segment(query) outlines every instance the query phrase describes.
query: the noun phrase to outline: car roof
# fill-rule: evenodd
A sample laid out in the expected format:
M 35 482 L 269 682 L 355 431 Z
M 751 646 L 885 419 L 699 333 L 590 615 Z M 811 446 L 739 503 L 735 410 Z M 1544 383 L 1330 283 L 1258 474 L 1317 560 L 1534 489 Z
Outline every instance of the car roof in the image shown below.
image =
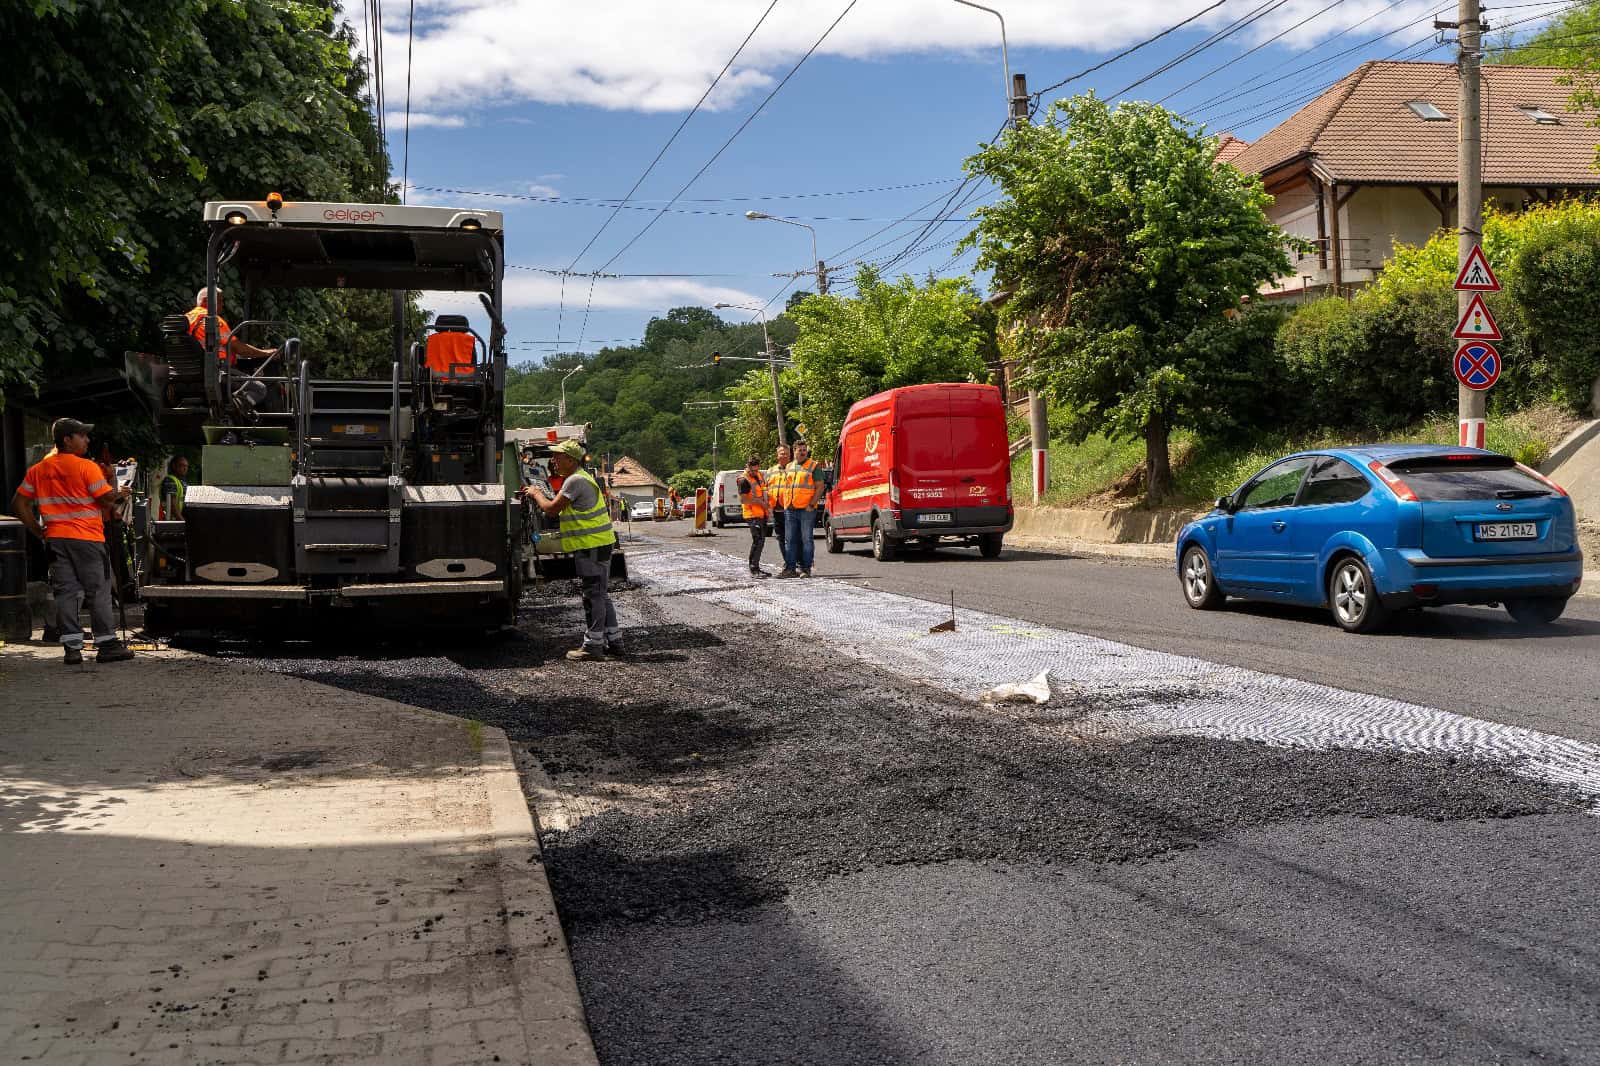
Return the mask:
M 1401 459 L 1410 459 L 1436 456 L 1468 454 L 1501 457 L 1501 453 L 1482 449 L 1449 445 L 1406 443 L 1377 443 L 1373 444 L 1344 446 L 1307 450 L 1294 455 L 1330 455 L 1358 462 L 1361 466 L 1372 460 L 1386 463 Z

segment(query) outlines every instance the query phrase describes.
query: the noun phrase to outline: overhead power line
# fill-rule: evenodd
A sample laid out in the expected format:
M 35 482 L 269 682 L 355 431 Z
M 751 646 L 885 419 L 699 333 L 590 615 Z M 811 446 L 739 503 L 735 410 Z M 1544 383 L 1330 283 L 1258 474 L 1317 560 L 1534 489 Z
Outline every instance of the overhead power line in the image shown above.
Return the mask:
M 403 161 L 401 191 L 402 204 L 406 202 L 409 164 L 409 127 L 411 107 L 412 64 L 415 14 L 415 0 L 409 0 L 407 35 L 407 59 L 403 146 Z
M 1152 36 L 1140 41 L 1111 57 L 1084 70 L 1068 76 L 1049 86 L 1030 94 L 1034 101 L 1030 115 L 1038 110 L 1044 95 L 1098 71 L 1169 35 L 1223 5 L 1227 0 L 1218 0 L 1185 19 L 1172 25 Z
M 650 230 L 688 190 L 724 153 L 785 86 L 857 4 L 860 0 L 850 0 L 840 13 L 784 76 L 708 159 L 657 214 L 598 269 L 604 270 L 608 268 Z
M 1291 33 L 1346 2 L 1346 0 L 1331 0 L 1333 1 L 1305 18 L 1270 37 L 1225 63 L 1219 64 L 1201 75 L 1156 101 L 1160 105 L 1175 96 L 1195 86 L 1253 54 L 1271 45 Z
M 670 206 L 678 201 L 666 201 L 667 206 L 655 207 L 637 203 L 619 203 L 615 201 L 505 193 L 430 186 L 415 186 L 416 191 L 423 191 L 569 205 L 627 210 L 709 216 L 744 218 L 744 212 Z M 882 222 L 886 219 L 868 216 L 812 216 L 789 214 L 781 217 L 805 221 L 840 222 Z M 910 221 L 927 221 L 920 218 Z

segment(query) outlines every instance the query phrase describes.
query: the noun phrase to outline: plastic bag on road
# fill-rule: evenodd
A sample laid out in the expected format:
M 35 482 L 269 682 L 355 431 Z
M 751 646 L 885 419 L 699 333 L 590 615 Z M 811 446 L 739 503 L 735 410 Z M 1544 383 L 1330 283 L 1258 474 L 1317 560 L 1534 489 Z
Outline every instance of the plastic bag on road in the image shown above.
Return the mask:
M 1048 669 L 1042 671 L 1026 682 L 1001 684 L 985 692 L 983 699 L 988 702 L 1010 702 L 1043 704 L 1049 701 L 1051 694 Z

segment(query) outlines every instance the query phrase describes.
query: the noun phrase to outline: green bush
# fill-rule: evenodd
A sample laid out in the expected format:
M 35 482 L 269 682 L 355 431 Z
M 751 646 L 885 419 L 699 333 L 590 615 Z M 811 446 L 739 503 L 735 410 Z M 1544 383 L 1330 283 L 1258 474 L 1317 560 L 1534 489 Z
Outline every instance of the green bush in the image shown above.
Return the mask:
M 1555 397 L 1576 411 L 1590 411 L 1592 385 L 1600 374 L 1600 206 L 1569 202 L 1532 211 L 1518 219 L 1521 239 L 1504 294 L 1516 305 L 1527 336 L 1526 357 L 1545 368 Z

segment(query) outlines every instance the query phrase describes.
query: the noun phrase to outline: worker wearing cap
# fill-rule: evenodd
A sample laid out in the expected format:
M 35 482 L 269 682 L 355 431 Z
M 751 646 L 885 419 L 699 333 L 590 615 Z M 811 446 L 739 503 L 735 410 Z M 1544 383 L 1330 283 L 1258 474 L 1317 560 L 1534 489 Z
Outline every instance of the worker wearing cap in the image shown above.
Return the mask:
M 64 417 L 51 426 L 56 450 L 28 470 L 12 501 L 13 512 L 31 533 L 45 541 L 50 561 L 49 574 L 54 597 L 52 626 L 65 650 L 66 664 L 82 663 L 84 636 L 79 617 L 84 598 L 89 599 L 97 663 L 133 659 L 133 653 L 116 636 L 113 610 L 111 562 L 106 550 L 103 521 L 115 504 L 131 494 L 131 488 L 115 489 L 106 479 L 98 465 L 86 458 L 92 426 Z
M 561 551 L 572 554 L 581 584 L 587 627 L 582 646 L 567 653 L 568 660 L 588 660 L 623 654 L 616 614 L 608 589 L 610 562 L 616 541 L 605 496 L 595 478 L 581 465 L 585 456 L 582 444 L 569 440 L 554 446 L 550 461 L 555 473 L 563 479 L 560 490 L 552 497 L 536 486 L 527 486 L 521 492 L 545 513 L 558 518 Z
M 753 455 L 748 458 L 746 469 L 738 476 L 736 482 L 742 509 L 742 515 L 750 531 L 752 540 L 749 556 L 749 569 L 752 576 L 765 579 L 771 575 L 759 566 L 767 531 L 767 525 L 771 509 L 768 489 L 758 456 Z

